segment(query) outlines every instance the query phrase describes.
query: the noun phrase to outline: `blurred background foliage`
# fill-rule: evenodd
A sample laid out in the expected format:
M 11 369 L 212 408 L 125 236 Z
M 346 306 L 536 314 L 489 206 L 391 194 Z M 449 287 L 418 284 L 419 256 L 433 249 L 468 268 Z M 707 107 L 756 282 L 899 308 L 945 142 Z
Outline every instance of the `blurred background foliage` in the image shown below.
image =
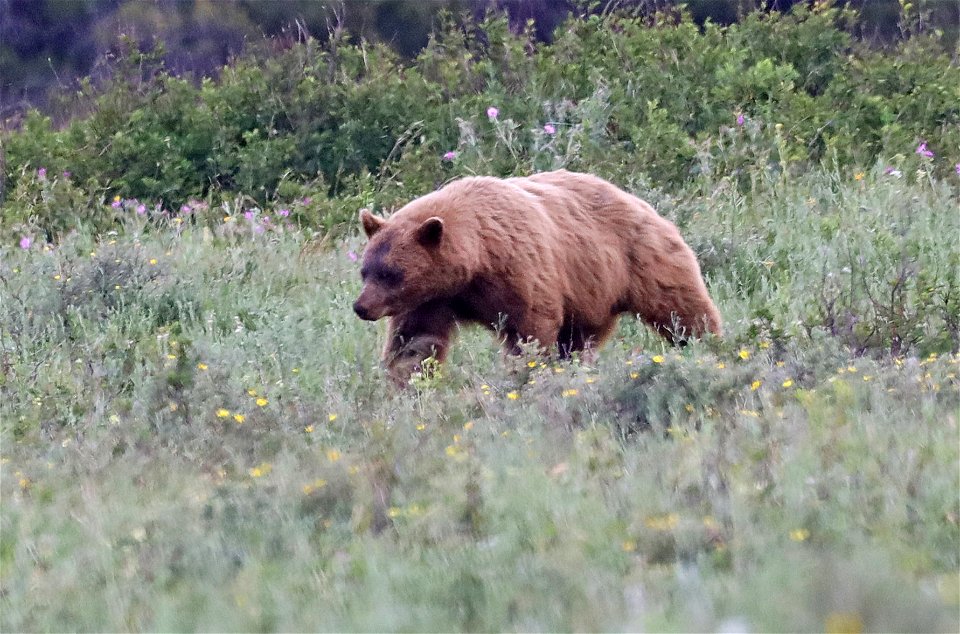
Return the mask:
M 122 39 L 129 36 L 143 49 L 151 49 L 162 41 L 165 66 L 174 74 L 190 73 L 198 77 L 214 75 L 230 58 L 265 36 L 279 38 L 278 45 L 295 41 L 307 34 L 324 41 L 331 32 L 342 30 L 370 41 L 387 43 L 404 58 L 412 58 L 427 45 L 429 34 L 436 27 L 438 14 L 444 10 L 479 18 L 492 9 L 507 12 L 513 29 L 519 31 L 532 19 L 537 40 L 550 41 L 555 28 L 572 14 L 630 11 L 648 15 L 684 4 L 696 23 L 732 24 L 754 10 L 789 10 L 798 0 L 632 0 L 358 0 L 327 2 L 301 0 L 0 0 L 0 114 L 4 120 L 29 106 L 49 107 L 49 91 L 72 87 L 77 78 L 104 74 L 103 64 L 122 49 Z M 837 5 L 855 7 L 859 15 L 853 30 L 857 36 L 877 42 L 888 42 L 903 35 L 900 20 L 904 7 L 922 8 L 931 26 L 942 30 L 947 42 L 956 42 L 960 7 L 955 0 L 840 0 Z

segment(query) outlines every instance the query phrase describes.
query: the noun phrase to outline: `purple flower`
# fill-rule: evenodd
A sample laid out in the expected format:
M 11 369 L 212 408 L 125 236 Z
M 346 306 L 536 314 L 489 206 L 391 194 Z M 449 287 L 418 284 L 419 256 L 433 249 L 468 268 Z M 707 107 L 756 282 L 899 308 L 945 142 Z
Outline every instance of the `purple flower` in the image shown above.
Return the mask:
M 254 219 L 255 215 L 253 211 L 249 210 L 244 212 L 244 217 L 248 220 L 252 221 Z
M 447 151 L 443 156 L 443 160 L 446 161 L 453 161 L 457 156 L 457 152 L 455 151 Z
M 67 179 L 69 179 L 72 175 L 73 174 L 69 171 L 64 171 L 62 174 L 63 177 Z
M 258 225 L 254 225 L 253 229 L 254 233 L 259 234 L 260 234 L 264 233 L 265 229 L 262 225 L 256 224 Z
M 291 214 L 289 209 L 281 209 L 278 211 L 278 215 L 282 217 L 287 217 Z
M 181 206 L 180 211 L 181 213 L 186 214 L 191 213 L 192 209 L 189 204 L 185 204 Z
M 118 199 L 116 199 L 111 203 L 111 207 L 115 209 L 118 209 L 122 207 L 122 201 Z
M 32 244 L 32 238 L 28 236 L 24 236 L 20 239 L 19 244 L 20 248 L 24 250 L 29 250 Z
M 352 250 L 348 251 L 347 256 L 350 260 L 351 262 L 355 262 L 359 259 L 358 258 L 357 254 Z
M 493 106 L 489 106 L 486 112 L 489 119 L 496 120 L 499 114 L 499 109 Z
M 146 212 L 146 207 L 145 205 L 141 203 L 136 208 L 136 213 L 139 215 L 144 215 Z
M 891 176 L 900 177 L 902 174 L 902 172 L 894 167 L 889 166 L 885 168 L 884 173 Z
M 310 197 L 306 197 L 302 199 L 302 204 L 307 205 L 308 205 L 311 203 L 311 199 Z
M 550 135 L 554 135 L 556 133 L 556 129 L 554 125 L 548 123 L 543 126 L 543 130 L 546 134 Z
M 955 166 L 955 170 L 958 175 L 960 175 L 960 163 L 957 163 Z
M 737 115 L 736 121 L 737 125 L 742 127 L 743 126 L 745 122 L 745 118 L 743 114 L 741 113 Z
M 47 171 L 46 168 L 40 167 L 37 172 L 39 178 L 41 179 L 45 179 Z
M 934 153 L 928 149 L 925 141 L 919 144 L 915 151 L 915 153 L 924 157 L 929 158 L 934 158 Z

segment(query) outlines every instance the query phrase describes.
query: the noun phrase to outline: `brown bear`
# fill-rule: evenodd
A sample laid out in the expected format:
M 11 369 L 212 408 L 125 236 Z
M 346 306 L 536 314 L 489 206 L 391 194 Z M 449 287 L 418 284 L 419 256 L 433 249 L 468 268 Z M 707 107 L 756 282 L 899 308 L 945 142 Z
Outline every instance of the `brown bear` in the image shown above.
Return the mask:
M 479 323 L 498 331 L 513 351 L 521 342 L 534 340 L 547 349 L 557 344 L 561 355 L 600 345 L 610 336 L 621 313 L 634 313 L 675 344 L 707 332 L 721 335 L 721 318 L 708 294 L 696 258 L 672 223 L 658 215 L 650 205 L 596 176 L 561 170 L 520 178 L 467 177 L 409 203 L 385 221 L 363 209 L 359 217 L 369 241 L 362 262 L 363 289 L 353 308 L 360 318 L 370 320 L 392 317 L 383 360 L 398 367 L 398 375 L 417 366 L 412 360 L 430 349 L 441 362 L 448 352 L 450 337 L 458 322 Z

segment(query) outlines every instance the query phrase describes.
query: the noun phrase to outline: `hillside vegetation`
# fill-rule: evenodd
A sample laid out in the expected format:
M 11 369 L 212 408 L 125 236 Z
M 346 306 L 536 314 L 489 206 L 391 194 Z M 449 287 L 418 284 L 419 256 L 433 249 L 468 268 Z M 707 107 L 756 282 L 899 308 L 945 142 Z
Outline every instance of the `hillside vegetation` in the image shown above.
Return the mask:
M 960 389 L 960 213 L 958 67 L 921 34 L 885 52 L 862 49 L 846 36 L 839 11 L 801 12 L 750 17 L 738 26 L 699 30 L 688 21 L 642 22 L 615 16 L 565 24 L 552 45 L 533 46 L 497 20 L 445 28 L 413 65 L 400 65 L 385 49 L 335 40 L 244 58 L 200 86 L 150 67 L 150 55 L 132 51 L 113 81 L 81 96 L 76 118 L 59 130 L 37 114 L 3 136 L 6 181 L 0 255 L 0 630 L 547 630 L 956 631 L 960 625 Z M 487 331 L 464 328 L 449 364 L 393 392 L 377 361 L 385 324 L 360 322 L 349 308 L 359 291 L 356 210 L 365 205 L 384 212 L 460 174 L 522 174 L 559 167 L 594 172 L 649 201 L 677 225 L 696 252 L 725 323 L 725 334 L 675 350 L 630 318 L 595 359 L 561 363 L 541 354 L 504 357 Z

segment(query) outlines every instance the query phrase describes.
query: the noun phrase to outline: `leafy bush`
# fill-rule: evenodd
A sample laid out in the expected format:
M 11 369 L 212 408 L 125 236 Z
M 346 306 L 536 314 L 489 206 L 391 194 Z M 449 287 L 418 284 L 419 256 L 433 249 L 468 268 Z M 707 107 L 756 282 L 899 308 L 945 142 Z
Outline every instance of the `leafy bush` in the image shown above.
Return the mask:
M 536 44 L 529 32 L 513 33 L 502 16 L 463 24 L 447 17 L 417 59 L 404 64 L 386 47 L 334 37 L 322 44 L 311 38 L 282 50 L 268 43 L 224 68 L 217 81 L 172 77 L 162 66 L 159 53 L 126 49 L 110 80 L 97 88 L 86 82 L 72 107 L 79 114 L 59 131 L 38 113 L 28 115 L 20 129 L 3 132 L 8 202 L 24 177 L 42 167 L 52 172 L 72 171 L 76 185 L 93 196 L 134 198 L 176 209 L 190 198 L 228 198 L 242 192 L 263 206 L 293 188 L 324 197 L 361 194 L 373 177 L 374 202 L 386 205 L 433 188 L 451 176 L 473 173 L 516 174 L 562 166 L 600 173 L 621 181 L 644 180 L 676 189 L 708 169 L 713 179 L 742 172 L 743 168 L 760 162 L 774 170 L 800 172 L 824 159 L 839 167 L 873 164 L 880 157 L 904 156 L 900 169 L 911 170 L 921 165 L 913 150 L 923 141 L 936 155 L 956 153 L 960 143 L 960 71 L 932 38 L 920 34 L 900 42 L 893 51 L 876 51 L 853 41 L 844 29 L 850 14 L 834 9 L 796 7 L 792 13 L 751 13 L 740 25 L 697 27 L 686 14 L 660 16 L 656 21 L 618 15 L 573 19 L 559 27 L 551 44 Z M 45 230 L 54 234 L 74 222 L 24 208 L 14 216 L 35 215 Z M 945 175 L 959 157 L 938 157 L 925 167 Z M 490 105 L 499 109 L 498 117 L 485 116 Z M 317 218 L 325 228 L 341 221 Z

